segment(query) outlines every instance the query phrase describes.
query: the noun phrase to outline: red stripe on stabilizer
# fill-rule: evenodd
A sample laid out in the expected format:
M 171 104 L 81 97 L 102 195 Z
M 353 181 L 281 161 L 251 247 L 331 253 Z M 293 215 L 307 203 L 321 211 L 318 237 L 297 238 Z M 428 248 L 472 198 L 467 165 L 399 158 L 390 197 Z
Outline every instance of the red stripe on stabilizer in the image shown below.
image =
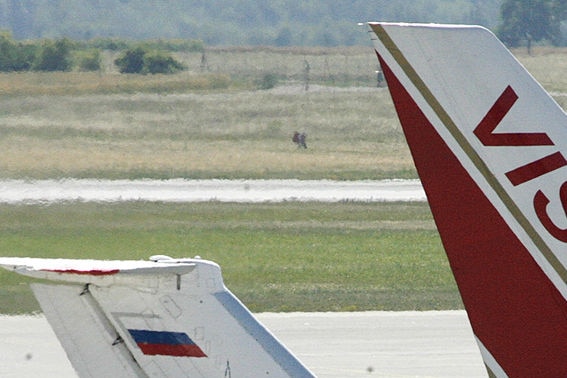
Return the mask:
M 142 351 L 146 355 L 158 355 L 178 357 L 193 357 L 202 358 L 207 356 L 197 345 L 193 344 L 182 344 L 178 345 L 162 344 L 155 344 L 139 343 L 138 345 Z
M 460 163 L 383 60 L 379 59 L 422 182 L 474 332 L 510 377 L 558 377 L 567 375 L 567 306 L 566 302 L 526 249 Z
M 120 272 L 121 271 L 117 269 L 109 270 L 88 270 L 88 271 L 72 269 L 45 269 L 41 271 L 58 273 L 65 274 L 88 275 L 97 276 L 112 275 L 116 274 Z

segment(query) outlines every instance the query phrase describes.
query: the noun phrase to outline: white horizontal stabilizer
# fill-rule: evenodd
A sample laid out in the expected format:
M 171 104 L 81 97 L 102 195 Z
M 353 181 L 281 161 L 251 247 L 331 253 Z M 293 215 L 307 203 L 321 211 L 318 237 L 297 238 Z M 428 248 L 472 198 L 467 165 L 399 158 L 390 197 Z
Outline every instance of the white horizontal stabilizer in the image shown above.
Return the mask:
M 121 282 L 132 283 L 132 279 L 136 276 L 144 277 L 170 275 L 183 275 L 192 271 L 196 264 L 188 259 L 161 261 L 116 261 L 94 260 L 62 259 L 18 258 L 0 258 L 0 266 L 6 269 L 14 271 L 20 274 L 36 278 L 79 283 L 90 283 L 105 286 L 118 284 Z
M 212 262 L 199 259 L 170 259 L 158 257 L 149 261 L 116 261 L 10 258 L 0 258 L 0 266 L 18 273 L 39 278 L 63 281 L 63 285 L 33 284 L 32 288 L 42 308 L 78 374 L 82 377 L 120 376 L 147 377 L 240 377 L 259 376 L 282 377 L 309 377 L 313 376 L 253 315 L 224 285 L 219 266 Z

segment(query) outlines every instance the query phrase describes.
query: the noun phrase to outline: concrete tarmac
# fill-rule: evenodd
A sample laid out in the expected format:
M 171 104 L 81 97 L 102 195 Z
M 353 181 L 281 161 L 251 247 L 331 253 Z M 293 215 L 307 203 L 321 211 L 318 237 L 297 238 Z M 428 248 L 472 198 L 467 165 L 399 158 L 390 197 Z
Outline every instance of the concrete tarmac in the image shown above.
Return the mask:
M 167 180 L 105 180 L 83 179 L 66 179 L 62 180 L 0 180 L 0 203 L 50 203 L 66 201 L 95 202 L 150 201 L 177 202 L 206 202 L 210 201 L 252 203 L 262 202 L 307 201 L 329 202 L 350 201 L 380 202 L 385 201 L 426 201 L 425 193 L 419 180 L 375 180 L 353 181 L 311 180 L 196 180 L 175 179 Z
M 256 316 L 320 378 L 421 377 L 487 377 L 469 322 L 464 311 L 429 311 L 425 312 L 367 312 L 345 313 L 261 313 Z M 64 352 L 44 317 L 40 316 L 1 316 L 0 322 L 0 377 L 16 377 L 73 378 L 77 377 Z

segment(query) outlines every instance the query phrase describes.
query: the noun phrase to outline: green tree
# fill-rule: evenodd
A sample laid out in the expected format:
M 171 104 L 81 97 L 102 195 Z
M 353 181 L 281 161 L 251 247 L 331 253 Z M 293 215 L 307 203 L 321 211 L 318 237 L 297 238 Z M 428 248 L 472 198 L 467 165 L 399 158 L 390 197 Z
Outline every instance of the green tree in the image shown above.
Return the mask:
M 118 66 L 120 73 L 141 73 L 144 67 L 144 57 L 147 53 L 145 49 L 141 47 L 137 47 L 135 48 L 126 50 L 120 57 L 115 60 L 115 64 Z
M 77 53 L 78 67 L 80 71 L 97 71 L 101 69 L 102 59 L 101 55 L 100 50 L 96 49 L 91 49 Z
M 426 22 L 477 23 L 493 28 L 499 21 L 498 9 L 504 0 L 339 0 L 332 1 L 316 0 L 275 0 L 271 1 L 243 0 L 173 0 L 159 2 L 159 6 L 151 6 L 140 0 L 0 0 L 0 28 L 10 29 L 17 40 L 64 36 L 80 40 L 96 37 L 107 39 L 109 48 L 117 48 L 108 38 L 115 37 L 136 40 L 181 38 L 186 39 L 198 38 L 208 45 L 240 45 L 245 44 L 316 45 L 322 43 L 328 45 L 368 44 L 367 34 L 355 27 L 357 22 L 368 20 L 397 20 Z M 291 31 L 291 40 L 286 29 Z
M 505 0 L 502 4 L 501 9 L 502 23 L 498 30 L 498 34 L 501 40 L 510 47 L 516 47 L 525 41 L 529 52 L 532 42 L 547 40 L 554 44 L 558 44 L 561 39 L 560 24 L 565 15 L 565 0 Z M 559 13 L 558 10 L 564 10 Z
M 127 50 L 118 58 L 114 61 L 121 73 L 135 73 L 148 74 L 146 73 L 156 74 L 160 73 L 169 74 L 177 72 L 185 68 L 182 64 L 170 56 L 160 52 L 151 52 L 141 46 Z
M 15 65 L 17 58 L 17 47 L 12 39 L 11 34 L 7 32 L 3 32 L 0 36 L 0 71 L 4 72 L 15 71 Z
M 257 84 L 259 89 L 266 90 L 274 88 L 277 84 L 278 80 L 277 76 L 273 73 L 266 73 L 262 76 L 261 80 L 259 80 Z
M 11 32 L 0 32 L 0 71 L 5 72 L 29 70 L 35 60 L 36 50 L 35 45 L 30 44 L 16 43 L 12 38 Z
M 13 67 L 15 71 L 26 71 L 32 68 L 38 52 L 38 46 L 34 44 L 26 43 L 18 43 L 16 46 L 16 57 Z
M 144 64 L 143 73 L 158 74 L 171 74 L 183 70 L 184 66 L 172 57 L 161 53 L 149 53 L 144 56 Z
M 71 56 L 72 44 L 70 40 L 66 39 L 62 39 L 55 41 L 46 41 L 43 45 L 33 68 L 39 71 L 69 71 L 72 67 L 72 61 Z

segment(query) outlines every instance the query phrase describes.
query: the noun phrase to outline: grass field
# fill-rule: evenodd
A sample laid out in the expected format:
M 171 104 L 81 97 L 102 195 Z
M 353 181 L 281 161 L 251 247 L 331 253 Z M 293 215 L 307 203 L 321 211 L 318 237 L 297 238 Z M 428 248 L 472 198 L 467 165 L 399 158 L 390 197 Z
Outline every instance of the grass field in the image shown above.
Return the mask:
M 239 49 L 208 51 L 208 66 L 204 73 L 199 68 L 200 54 L 187 54 L 182 58 L 192 70 L 175 75 L 120 75 L 110 70 L 99 73 L 29 73 L 0 75 L 0 178 L 60 178 L 65 177 L 148 178 L 255 178 L 348 179 L 415 178 L 416 174 L 387 90 L 374 87 L 375 57 L 371 49 Z M 567 80 L 563 74 L 567 62 L 565 49 L 542 49 L 529 56 L 519 49 L 517 54 L 521 60 L 547 88 L 557 94 L 556 99 L 563 106 L 567 100 Z M 272 90 L 256 90 L 253 85 L 267 72 L 279 74 L 279 83 Z M 290 142 L 294 130 L 307 132 L 308 150 L 299 150 Z M 310 89 L 305 91 L 301 72 L 305 60 L 310 62 Z
M 69 203 L 44 206 L 20 205 L 0 205 L 0 255 L 13 256 L 118 259 L 145 259 L 154 254 L 166 254 L 176 257 L 199 256 L 220 263 L 227 285 L 254 311 L 327 311 L 436 309 L 461 308 L 461 303 L 427 205 L 423 203 L 335 203 L 229 204 L 221 203 L 175 204 L 133 202 L 117 204 Z M 0 313 L 18 313 L 38 310 L 27 285 L 28 279 L 6 271 L 0 271 Z
M 200 68 L 201 54 L 179 56 L 191 70 L 172 76 L 118 75 L 108 63 L 101 73 L 1 74 L 0 81 L 0 179 L 19 178 L 33 179 L 75 177 L 106 178 L 285 178 L 346 180 L 417 177 L 387 90 L 375 86 L 376 57 L 371 48 L 352 49 L 219 49 L 207 51 L 207 67 Z M 0 256 L 18 256 L 138 259 L 161 253 L 176 256 L 199 255 L 222 264 L 227 285 L 255 311 L 300 311 L 451 309 L 462 306 L 426 204 L 294 204 L 244 205 L 211 203 L 172 205 L 136 202 L 111 205 L 73 203 L 44 206 L 0 206 Z M 536 48 L 530 57 L 520 50 L 514 52 L 564 108 L 567 104 L 566 49 Z M 0 312 L 30 312 L 38 309 L 24 279 L 0 272 Z M 308 150 L 299 150 L 290 142 L 294 130 L 307 132 Z M 269 90 L 258 90 L 258 84 L 267 73 L 277 76 L 277 85 Z M 305 90 L 305 62 L 309 63 L 309 90 Z
M 388 93 L 383 89 L 320 90 L 307 93 L 284 87 L 270 91 L 210 92 L 163 95 L 159 94 L 9 97 L 0 102 L 1 121 L 0 126 L 0 177 L 48 178 L 75 177 L 136 178 L 142 177 L 161 178 L 179 177 L 196 178 L 310 178 L 363 179 L 401 177 L 416 177 L 409 153 L 395 119 Z M 294 130 L 307 131 L 308 150 L 299 150 L 290 140 Z

